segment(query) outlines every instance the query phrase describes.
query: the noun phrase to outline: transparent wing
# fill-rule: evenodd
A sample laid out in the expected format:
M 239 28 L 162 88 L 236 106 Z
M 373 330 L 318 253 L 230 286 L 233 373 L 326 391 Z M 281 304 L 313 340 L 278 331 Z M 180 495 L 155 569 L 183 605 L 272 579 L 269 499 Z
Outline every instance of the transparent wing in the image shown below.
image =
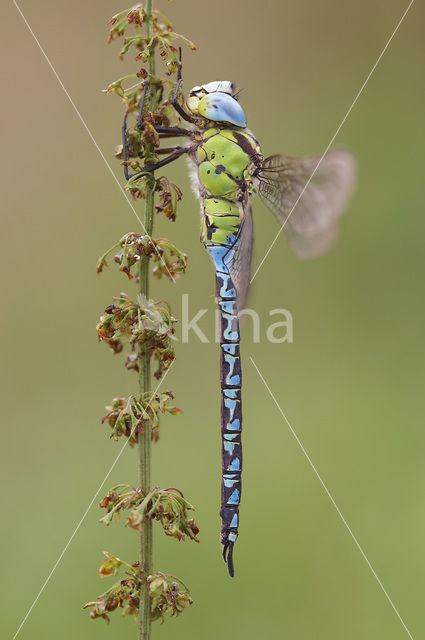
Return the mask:
M 354 188 L 356 172 L 356 164 L 352 155 L 347 151 L 338 150 L 327 153 L 323 158 L 299 159 L 281 155 L 275 155 L 265 159 L 258 173 L 258 191 L 263 201 L 274 213 L 287 232 L 291 246 L 296 254 L 302 258 L 313 258 L 323 253 L 330 248 L 338 233 L 338 224 Z
M 240 312 L 245 306 L 249 288 L 253 242 L 253 220 L 251 206 L 247 205 L 244 210 L 244 214 L 239 233 L 239 245 L 234 260 L 229 269 L 234 284 L 237 292 L 237 307 Z

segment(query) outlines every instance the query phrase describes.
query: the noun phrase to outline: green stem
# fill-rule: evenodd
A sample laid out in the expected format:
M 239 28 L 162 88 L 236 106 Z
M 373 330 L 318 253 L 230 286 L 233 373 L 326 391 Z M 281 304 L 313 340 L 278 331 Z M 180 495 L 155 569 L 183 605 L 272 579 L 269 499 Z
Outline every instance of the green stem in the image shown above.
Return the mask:
M 152 519 L 147 518 L 140 533 L 139 556 L 140 577 L 141 581 L 138 632 L 138 640 L 151 640 L 151 606 L 149 590 L 148 577 L 152 572 Z M 139 435 L 139 485 L 146 495 L 151 489 L 151 436 L 149 422 L 144 422 L 144 433 Z M 154 179 L 152 175 L 148 180 L 144 225 L 146 234 L 152 235 L 154 208 Z M 139 378 L 140 393 L 150 393 L 150 355 L 142 350 L 139 354 L 140 371 Z M 145 257 L 141 264 L 140 271 L 140 293 L 149 299 L 149 258 Z M 146 0 L 147 20 L 147 35 L 150 40 L 153 32 L 152 25 L 152 0 Z M 155 53 L 152 47 L 149 52 L 149 72 L 151 76 L 155 76 Z M 156 94 L 150 89 L 149 98 L 149 109 L 154 112 L 156 105 Z M 153 152 L 152 146 L 145 140 L 145 161 L 148 162 L 148 158 Z

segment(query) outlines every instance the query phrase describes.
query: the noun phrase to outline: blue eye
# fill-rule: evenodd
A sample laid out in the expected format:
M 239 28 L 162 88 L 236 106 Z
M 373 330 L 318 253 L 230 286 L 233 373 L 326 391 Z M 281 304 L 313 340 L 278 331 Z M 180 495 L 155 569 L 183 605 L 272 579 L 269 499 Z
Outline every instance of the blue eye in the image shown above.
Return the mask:
M 205 96 L 200 100 L 198 108 L 198 113 L 205 118 L 213 121 L 230 123 L 240 127 L 246 127 L 246 120 L 244 112 L 239 103 L 230 95 L 222 92 L 215 92 Z

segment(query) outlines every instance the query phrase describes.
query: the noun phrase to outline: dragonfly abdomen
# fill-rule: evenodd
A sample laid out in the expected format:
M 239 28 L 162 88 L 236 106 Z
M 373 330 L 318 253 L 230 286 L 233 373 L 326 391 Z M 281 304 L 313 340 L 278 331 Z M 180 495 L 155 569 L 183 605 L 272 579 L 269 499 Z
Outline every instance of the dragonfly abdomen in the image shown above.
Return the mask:
M 228 264 L 233 262 L 238 243 L 237 239 L 231 247 L 206 242 L 206 247 L 216 267 L 216 291 L 220 317 L 219 331 L 220 347 L 221 416 L 222 458 L 221 507 L 220 513 L 222 521 L 221 540 L 223 547 L 223 557 L 227 562 L 230 575 L 234 576 L 233 559 L 233 547 L 238 536 L 239 518 L 239 509 L 241 494 L 242 450 L 241 438 L 242 424 L 242 413 L 241 392 L 242 380 L 239 339 L 240 341 L 238 312 L 236 299 L 237 292 L 230 273 Z
M 236 299 L 220 298 L 218 302 L 220 310 L 220 341 L 221 359 L 220 366 L 221 388 L 222 479 L 221 494 L 221 509 L 220 513 L 222 521 L 221 541 L 223 545 L 223 557 L 227 562 L 230 575 L 234 576 L 233 561 L 233 547 L 238 536 L 239 518 L 239 508 L 241 496 L 242 452 L 241 434 L 242 426 L 242 413 L 241 388 L 242 382 L 239 337 L 239 323 Z M 217 272 L 216 276 L 218 288 L 223 289 L 224 274 Z M 226 283 L 232 290 L 233 284 L 231 280 Z
M 201 239 L 204 244 L 212 243 L 230 247 L 233 245 L 239 229 L 241 213 L 239 205 L 226 198 L 209 197 L 203 200 L 202 204 L 203 216 L 201 232 Z

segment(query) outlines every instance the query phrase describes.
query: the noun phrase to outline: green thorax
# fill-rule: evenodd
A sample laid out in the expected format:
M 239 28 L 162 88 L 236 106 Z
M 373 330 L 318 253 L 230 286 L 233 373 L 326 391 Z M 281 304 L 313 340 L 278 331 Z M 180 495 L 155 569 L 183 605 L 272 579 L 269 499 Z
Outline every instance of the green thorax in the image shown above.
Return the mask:
M 251 191 L 252 183 L 253 157 L 261 153 L 258 143 L 252 135 L 245 130 L 237 129 L 221 129 L 213 127 L 204 131 L 193 158 L 197 166 L 203 204 L 203 222 L 200 239 L 204 242 L 231 245 L 238 232 L 243 212 L 243 204 Z

